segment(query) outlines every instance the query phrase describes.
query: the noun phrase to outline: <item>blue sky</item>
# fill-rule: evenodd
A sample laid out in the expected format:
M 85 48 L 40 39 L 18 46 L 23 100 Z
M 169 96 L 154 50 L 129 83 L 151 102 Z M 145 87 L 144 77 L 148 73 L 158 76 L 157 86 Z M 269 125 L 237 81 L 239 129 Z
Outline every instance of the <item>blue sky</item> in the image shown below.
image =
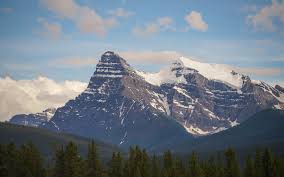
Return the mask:
M 156 71 L 170 61 L 167 59 L 179 54 L 196 58 L 201 61 L 213 63 L 222 63 L 241 68 L 246 71 L 254 78 L 264 80 L 271 83 L 284 83 L 284 2 L 275 0 L 218 0 L 214 1 L 210 0 L 105 0 L 27 0 L 23 1 L 15 0 L 0 0 L 0 77 L 10 76 L 15 79 L 31 79 L 42 75 L 57 81 L 76 80 L 87 82 L 94 71 L 96 61 L 105 50 L 113 50 L 128 57 L 130 63 L 141 70 L 150 71 Z

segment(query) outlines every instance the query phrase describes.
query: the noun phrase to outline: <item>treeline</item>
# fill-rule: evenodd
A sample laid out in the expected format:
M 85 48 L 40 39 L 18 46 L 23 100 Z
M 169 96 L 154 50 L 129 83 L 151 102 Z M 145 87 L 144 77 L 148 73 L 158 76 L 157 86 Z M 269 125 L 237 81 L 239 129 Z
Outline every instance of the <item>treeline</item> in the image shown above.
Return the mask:
M 232 149 L 227 149 L 223 155 L 216 158 L 212 157 L 206 160 L 200 160 L 197 154 L 193 152 L 185 162 L 178 157 L 173 155 L 170 151 L 166 151 L 160 158 L 155 155 L 150 156 L 145 150 L 142 150 L 138 147 L 130 148 L 126 158 L 119 152 L 113 152 L 112 157 L 106 165 L 103 165 L 100 159 L 97 147 L 93 141 L 88 147 L 88 153 L 86 157 L 82 158 L 79 153 L 77 147 L 74 143 L 71 142 L 65 146 L 62 146 L 55 151 L 52 165 L 46 165 L 43 158 L 37 148 L 31 143 L 26 144 L 18 148 L 12 143 L 5 145 L 0 145 L 0 177 L 284 177 L 284 158 L 274 155 L 271 151 L 267 149 L 263 151 L 257 151 L 252 156 L 248 156 L 243 169 L 240 168 L 235 151 Z

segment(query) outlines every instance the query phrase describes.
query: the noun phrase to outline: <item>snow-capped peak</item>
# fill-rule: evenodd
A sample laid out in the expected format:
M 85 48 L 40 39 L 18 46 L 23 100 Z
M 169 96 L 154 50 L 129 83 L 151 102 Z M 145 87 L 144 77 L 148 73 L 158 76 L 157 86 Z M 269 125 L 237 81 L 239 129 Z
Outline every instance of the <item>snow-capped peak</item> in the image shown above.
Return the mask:
M 204 63 L 187 58 L 183 57 L 180 57 L 179 59 L 181 63 L 183 63 L 184 66 L 190 68 L 197 70 L 199 73 L 205 77 L 210 80 L 217 80 L 225 83 L 235 87 L 237 88 L 241 88 L 243 84 L 243 79 L 244 75 L 240 74 L 237 73 L 233 71 L 233 68 L 227 65 L 221 64 L 216 64 Z
M 187 58 L 181 57 L 174 62 L 170 67 L 163 68 L 159 72 L 155 73 L 149 73 L 138 71 L 135 72 L 142 77 L 148 82 L 154 85 L 160 85 L 164 83 L 176 83 L 185 82 L 183 75 L 186 74 L 197 72 L 205 77 L 210 80 L 216 80 L 225 83 L 230 86 L 238 89 L 242 88 L 244 80 L 244 75 L 235 72 L 231 66 L 220 64 L 214 64 L 204 63 Z

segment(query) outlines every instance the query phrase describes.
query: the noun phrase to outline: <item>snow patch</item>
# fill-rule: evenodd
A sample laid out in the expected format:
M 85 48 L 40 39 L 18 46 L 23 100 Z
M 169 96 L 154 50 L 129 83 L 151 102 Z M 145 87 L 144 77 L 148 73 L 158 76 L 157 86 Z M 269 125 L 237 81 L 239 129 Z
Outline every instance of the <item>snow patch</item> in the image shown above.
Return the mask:
M 237 88 L 241 88 L 243 84 L 243 78 L 242 80 L 243 75 L 239 74 L 233 74 L 233 70 L 230 66 L 222 64 L 214 64 L 204 63 L 192 60 L 188 58 L 182 57 L 181 56 L 179 60 L 183 63 L 185 67 L 191 68 L 196 70 L 202 75 L 210 80 L 215 80 L 224 82 L 234 86 Z

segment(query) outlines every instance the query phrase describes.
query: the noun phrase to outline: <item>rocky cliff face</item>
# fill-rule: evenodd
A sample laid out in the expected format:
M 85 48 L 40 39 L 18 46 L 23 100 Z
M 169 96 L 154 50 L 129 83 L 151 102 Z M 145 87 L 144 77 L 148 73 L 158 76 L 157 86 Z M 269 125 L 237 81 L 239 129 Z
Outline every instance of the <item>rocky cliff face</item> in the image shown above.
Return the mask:
M 269 108 L 274 108 L 283 109 L 283 92 L 276 89 L 263 82 L 251 80 L 249 77 L 237 73 L 222 65 L 212 65 L 191 60 L 182 57 L 176 61 L 171 66 L 156 73 L 147 73 L 136 70 L 128 65 L 126 61 L 116 54 L 112 52 L 106 52 L 102 56 L 99 62 L 86 90 L 73 100 L 68 101 L 65 106 L 58 109 L 52 119 L 42 127 L 58 131 L 62 131 L 100 139 L 126 147 L 133 144 L 137 144 L 146 147 L 154 148 L 155 144 L 160 143 L 166 144 L 193 135 L 197 136 L 210 134 L 221 131 L 241 123 L 253 114 L 261 110 Z
M 29 126 L 33 127 L 37 127 L 43 123 L 47 123 L 52 117 L 54 114 L 56 110 L 55 108 L 49 108 L 40 113 L 30 114 L 21 114 L 13 116 L 9 121 L 9 122 L 13 124 Z

